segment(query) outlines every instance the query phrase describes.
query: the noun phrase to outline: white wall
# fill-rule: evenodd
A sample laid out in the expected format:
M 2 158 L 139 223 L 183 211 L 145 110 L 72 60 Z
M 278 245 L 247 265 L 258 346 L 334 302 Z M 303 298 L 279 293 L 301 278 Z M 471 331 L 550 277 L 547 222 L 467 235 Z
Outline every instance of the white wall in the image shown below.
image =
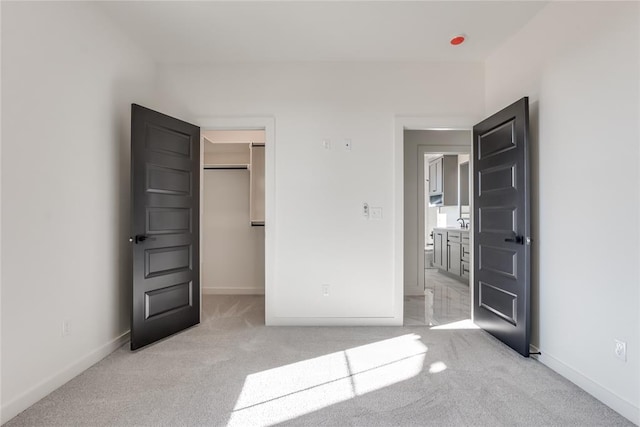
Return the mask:
M 130 304 L 129 243 L 129 119 L 131 102 L 149 103 L 155 65 L 88 3 L 2 3 L 2 142 L 2 422 L 7 420 L 98 360 L 124 341 L 129 327 Z M 70 335 L 62 337 L 62 320 L 70 321 Z
M 639 213 L 639 58 L 639 11 L 637 2 L 572 3 L 556 2 L 550 4 L 524 28 L 489 58 L 486 64 L 486 85 L 487 115 L 524 96 L 530 96 L 532 123 L 533 232 L 533 341 L 542 353 L 540 360 L 578 384 L 633 421 L 639 424 L 640 376 Z M 627 363 L 616 359 L 613 352 L 616 338 L 627 342 Z M 625 215 L 621 218 L 613 214 L 611 206 Z
M 204 66 L 168 66 L 160 69 L 160 84 L 171 98 L 177 97 L 182 108 L 192 116 L 274 116 L 276 125 L 275 163 L 276 195 L 275 275 L 272 307 L 267 307 L 271 324 L 386 324 L 402 322 L 401 303 L 395 294 L 394 219 L 394 116 L 402 114 L 431 115 L 478 115 L 484 107 L 482 65 L 465 63 L 414 64 L 366 63 L 275 63 Z M 362 202 L 383 208 L 383 220 L 365 220 L 361 213 Z M 344 152 L 340 143 L 346 137 L 353 141 L 353 150 Z M 322 296 L 321 284 L 330 284 L 330 296 Z M 322 147 L 322 139 L 330 139 L 333 145 L 330 151 Z
M 204 170 L 203 189 L 202 250 L 202 293 L 233 294 L 263 294 L 265 279 L 265 242 L 264 227 L 250 226 L 250 170 L 214 170 Z
M 129 158 L 129 102 L 141 102 L 178 117 L 267 115 L 276 117 L 276 264 L 271 324 L 392 323 L 402 316 L 394 288 L 395 232 L 394 204 L 400 198 L 394 189 L 394 116 L 479 116 L 486 107 L 487 115 L 526 94 L 532 97 L 534 184 L 534 279 L 535 341 L 543 351 L 542 361 L 562 372 L 638 423 L 639 375 L 638 262 L 638 69 L 637 4 L 552 3 L 487 61 L 486 72 L 480 64 L 458 63 L 424 64 L 344 63 L 248 64 L 202 67 L 179 66 L 163 68 L 161 102 L 151 103 L 154 65 L 88 3 L 6 3 L 2 4 L 2 383 L 2 422 L 22 410 L 113 348 L 128 328 L 130 280 L 128 272 Z M 633 237 L 621 240 L 618 233 L 602 232 L 613 226 L 598 198 L 603 194 L 628 213 L 623 232 Z M 365 221 L 360 214 L 361 203 L 384 207 L 383 221 Z M 628 363 L 622 363 L 612 357 L 613 337 L 628 341 Z M 71 320 L 71 335 L 61 338 L 61 321 Z M 339 150 L 342 138 L 352 139 L 352 152 Z M 329 297 L 321 296 L 322 283 L 332 284 Z M 323 150 L 320 141 L 331 138 L 333 150 Z

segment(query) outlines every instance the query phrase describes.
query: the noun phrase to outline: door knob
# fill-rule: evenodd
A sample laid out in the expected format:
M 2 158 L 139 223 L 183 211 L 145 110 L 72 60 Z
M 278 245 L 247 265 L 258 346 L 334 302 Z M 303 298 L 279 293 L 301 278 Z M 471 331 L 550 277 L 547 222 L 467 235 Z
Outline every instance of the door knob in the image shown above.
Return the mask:
M 517 235 L 512 238 L 507 238 L 506 237 L 505 242 L 512 242 L 518 244 L 523 244 L 524 242 L 524 237 L 519 235 Z
M 146 240 L 154 240 L 156 239 L 145 235 L 136 235 L 134 241 L 137 244 L 145 241 Z

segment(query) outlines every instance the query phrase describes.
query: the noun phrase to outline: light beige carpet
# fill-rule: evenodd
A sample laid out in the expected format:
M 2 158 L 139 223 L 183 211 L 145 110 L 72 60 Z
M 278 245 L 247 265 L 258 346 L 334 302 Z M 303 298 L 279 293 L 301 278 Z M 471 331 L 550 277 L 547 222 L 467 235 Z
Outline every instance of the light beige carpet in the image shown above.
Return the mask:
M 526 425 L 547 426 L 627 426 L 631 423 L 574 385 L 534 360 L 523 358 L 480 330 L 435 330 L 425 326 L 395 327 L 264 327 L 264 298 L 249 296 L 205 296 L 203 304 L 205 318 L 202 324 L 135 353 L 123 347 L 10 421 L 7 426 L 244 426 L 280 424 L 314 426 L 502 426 Z

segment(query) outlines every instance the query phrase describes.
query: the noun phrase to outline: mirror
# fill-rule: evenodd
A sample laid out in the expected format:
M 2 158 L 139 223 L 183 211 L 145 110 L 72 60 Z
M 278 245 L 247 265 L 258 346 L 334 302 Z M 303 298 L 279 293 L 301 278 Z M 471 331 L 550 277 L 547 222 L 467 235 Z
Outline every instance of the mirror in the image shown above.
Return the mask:
M 469 161 L 459 164 L 459 211 L 460 217 L 466 220 L 470 220 L 470 205 L 469 201 L 470 197 L 470 176 Z

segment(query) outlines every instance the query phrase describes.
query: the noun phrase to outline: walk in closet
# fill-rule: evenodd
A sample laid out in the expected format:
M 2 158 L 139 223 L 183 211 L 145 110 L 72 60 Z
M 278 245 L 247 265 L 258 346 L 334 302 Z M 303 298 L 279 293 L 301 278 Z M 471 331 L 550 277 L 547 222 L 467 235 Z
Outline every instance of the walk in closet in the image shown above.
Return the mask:
M 218 294 L 264 294 L 265 268 L 264 232 L 265 218 L 265 139 L 264 131 L 202 131 L 203 157 L 202 264 L 202 285 L 203 293 Z

